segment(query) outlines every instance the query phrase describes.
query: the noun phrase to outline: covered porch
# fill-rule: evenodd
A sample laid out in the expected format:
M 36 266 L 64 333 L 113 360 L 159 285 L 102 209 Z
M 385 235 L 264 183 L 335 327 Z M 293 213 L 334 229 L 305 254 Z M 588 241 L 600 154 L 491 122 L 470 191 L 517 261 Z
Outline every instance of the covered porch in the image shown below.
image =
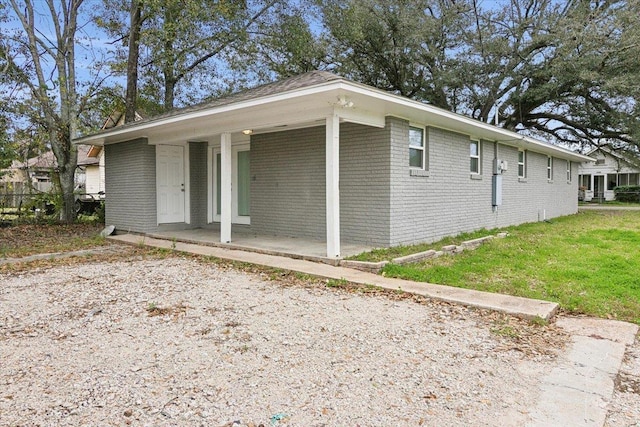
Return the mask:
M 206 246 L 222 247 L 272 255 L 284 256 L 296 259 L 301 259 L 337 265 L 339 259 L 326 256 L 327 242 L 305 238 L 265 235 L 256 234 L 247 230 L 232 231 L 231 242 L 227 243 L 220 243 L 220 230 L 202 228 L 196 229 L 169 231 L 164 231 L 147 235 L 151 237 L 176 242 L 189 243 Z M 347 257 L 374 249 L 369 246 L 355 244 L 343 243 L 341 247 L 341 257 Z

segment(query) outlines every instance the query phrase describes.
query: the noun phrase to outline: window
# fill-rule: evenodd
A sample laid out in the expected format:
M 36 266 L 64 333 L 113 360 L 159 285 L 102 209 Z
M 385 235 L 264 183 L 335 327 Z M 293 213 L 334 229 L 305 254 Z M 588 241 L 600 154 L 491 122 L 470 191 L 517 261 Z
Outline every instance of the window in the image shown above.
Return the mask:
M 473 139 L 470 143 L 470 172 L 473 174 L 480 174 L 480 145 L 479 141 L 473 141 Z
M 518 177 L 521 178 L 525 178 L 526 176 L 526 152 L 523 150 L 519 150 L 518 153 Z
M 571 182 L 572 181 L 571 170 L 571 162 L 567 160 L 566 163 L 566 176 L 567 182 Z
M 547 158 L 547 179 L 551 181 L 552 179 L 553 181 L 553 158 L 549 156 Z
M 585 189 L 590 191 L 591 189 L 591 176 L 592 175 L 589 174 L 585 175 L 580 175 L 579 178 L 579 186 L 584 188 Z
M 425 152 L 424 129 L 415 127 L 409 127 L 409 164 L 411 168 L 425 170 Z
M 638 185 L 639 174 L 637 173 L 631 173 L 627 174 L 625 173 L 623 174 L 618 174 L 618 181 L 617 185 L 620 186 L 634 185 Z
M 613 190 L 617 185 L 617 174 L 607 174 L 607 190 Z
M 618 185 L 620 186 L 624 186 L 628 185 L 628 181 L 629 175 L 627 174 L 619 174 L 618 177 Z

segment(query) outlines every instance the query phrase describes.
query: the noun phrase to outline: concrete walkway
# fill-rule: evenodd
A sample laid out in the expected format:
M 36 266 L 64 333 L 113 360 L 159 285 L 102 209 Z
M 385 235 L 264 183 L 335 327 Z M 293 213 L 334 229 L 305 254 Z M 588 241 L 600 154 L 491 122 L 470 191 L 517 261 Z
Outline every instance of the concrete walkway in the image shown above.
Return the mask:
M 492 310 L 530 319 L 538 317 L 548 320 L 554 315 L 558 308 L 558 304 L 550 302 L 446 286 L 398 279 L 388 278 L 378 275 L 348 268 L 281 256 L 187 243 L 171 241 L 137 235 L 125 234 L 108 237 L 112 240 L 135 245 L 142 244 L 153 247 L 175 250 L 195 254 L 220 258 L 304 273 L 320 277 L 339 280 L 343 279 L 358 284 L 378 286 L 385 289 L 400 290 L 439 300 L 480 308 Z
M 541 380 L 539 403 L 531 412 L 529 426 L 573 426 L 598 427 L 603 426 L 607 415 L 607 405 L 611 400 L 614 390 L 614 381 L 620 369 L 627 345 L 633 345 L 638 329 L 637 325 L 624 322 L 602 319 L 562 317 L 557 320 L 556 324 L 566 330 L 572 336 L 572 342 L 567 352 L 559 356 L 557 366 Z

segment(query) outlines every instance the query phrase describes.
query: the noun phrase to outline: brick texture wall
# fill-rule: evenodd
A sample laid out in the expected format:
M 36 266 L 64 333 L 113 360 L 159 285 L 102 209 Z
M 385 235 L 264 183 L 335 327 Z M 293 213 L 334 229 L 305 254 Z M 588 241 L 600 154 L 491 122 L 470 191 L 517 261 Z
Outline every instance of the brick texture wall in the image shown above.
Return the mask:
M 189 162 L 190 168 L 189 172 L 190 192 L 191 227 L 196 228 L 205 226 L 207 223 L 207 217 L 208 201 L 207 194 L 208 188 L 207 181 L 208 177 L 207 164 L 207 142 L 189 142 Z
M 384 246 L 388 245 L 390 234 L 390 164 L 389 127 L 382 129 L 347 123 L 341 124 L 340 141 L 340 197 L 341 237 L 343 241 L 374 246 Z
M 252 184 L 251 229 L 258 233 L 304 237 L 322 240 L 326 239 L 325 178 L 325 127 L 311 128 L 251 136 L 251 168 Z M 389 195 L 390 151 L 388 141 L 389 129 L 379 129 L 355 124 L 343 123 L 340 128 L 340 185 L 341 241 L 382 246 L 389 243 Z
M 146 138 L 117 144 L 105 146 L 105 163 L 109 166 L 105 167 L 105 212 L 107 225 L 115 225 L 117 230 L 121 232 L 135 231 L 136 232 L 147 233 L 155 231 L 157 227 L 156 200 L 156 167 L 155 146 L 148 145 Z
M 491 228 L 536 221 L 546 213 L 546 218 L 575 213 L 577 209 L 577 185 L 575 176 L 571 183 L 567 183 L 565 160 L 555 159 L 554 182 L 548 182 L 546 175 L 546 155 L 529 152 L 527 160 L 528 175 L 525 183 L 517 178 L 517 149 L 498 144 L 498 158 L 508 161 L 509 167 L 503 175 L 503 205 L 493 210 L 492 203 L 492 179 L 495 142 L 481 141 L 482 165 L 480 179 L 472 179 L 469 169 L 469 136 L 435 128 L 427 128 L 429 158 L 429 176 L 410 176 L 408 152 L 408 122 L 395 118 L 391 124 L 392 167 L 391 182 L 391 245 L 407 244 L 425 241 L 433 241 L 446 236 L 484 228 Z
M 323 126 L 319 127 L 264 134 L 253 135 L 251 139 L 251 228 L 255 233 L 322 239 L 326 238 L 325 211 L 325 130 Z

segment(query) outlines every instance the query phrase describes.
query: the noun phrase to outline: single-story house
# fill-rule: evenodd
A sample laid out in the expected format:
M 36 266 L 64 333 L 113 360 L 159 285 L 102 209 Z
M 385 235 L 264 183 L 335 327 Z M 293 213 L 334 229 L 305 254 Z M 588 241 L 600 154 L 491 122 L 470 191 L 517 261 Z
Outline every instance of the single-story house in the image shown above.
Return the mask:
M 608 201 L 615 200 L 614 188 L 618 186 L 636 185 L 640 185 L 640 158 L 633 158 L 632 155 L 616 151 L 608 146 L 602 146 L 593 149 L 586 154 L 593 158 L 594 162 L 580 164 L 578 169 L 579 191 L 579 199 L 586 201 Z
M 328 72 L 315 71 L 194 106 L 78 138 L 75 143 L 104 146 L 106 161 L 106 221 L 118 230 L 148 234 L 177 229 L 217 229 L 222 243 L 233 241 L 233 231 L 247 230 L 258 235 L 292 236 L 326 243 L 326 256 L 332 259 L 341 257 L 341 245 L 348 242 L 380 247 L 430 241 L 467 231 L 529 222 L 577 212 L 578 164 L 592 159 L 580 154 L 473 119 L 348 80 Z

